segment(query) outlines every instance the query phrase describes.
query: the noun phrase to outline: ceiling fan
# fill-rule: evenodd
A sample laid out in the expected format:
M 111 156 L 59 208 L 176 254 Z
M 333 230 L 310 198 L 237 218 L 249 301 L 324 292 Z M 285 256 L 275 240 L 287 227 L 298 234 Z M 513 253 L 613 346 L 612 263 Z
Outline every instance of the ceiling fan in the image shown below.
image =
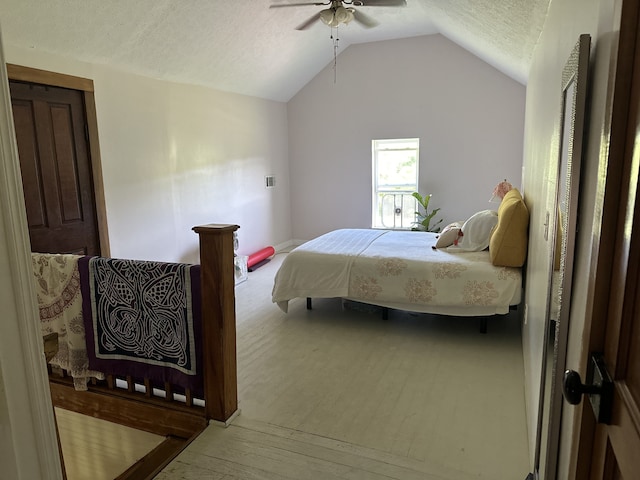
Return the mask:
M 353 20 L 360 24 L 366 28 L 372 28 L 379 24 L 377 21 L 360 11 L 355 9 L 353 6 L 362 7 L 399 7 L 406 6 L 406 0 L 332 0 L 324 2 L 313 2 L 278 4 L 272 4 L 269 8 L 275 8 L 301 6 L 327 6 L 328 8 L 322 10 L 311 17 L 296 28 L 298 30 L 305 30 L 319 20 L 331 27 L 336 27 L 341 24 L 346 24 Z

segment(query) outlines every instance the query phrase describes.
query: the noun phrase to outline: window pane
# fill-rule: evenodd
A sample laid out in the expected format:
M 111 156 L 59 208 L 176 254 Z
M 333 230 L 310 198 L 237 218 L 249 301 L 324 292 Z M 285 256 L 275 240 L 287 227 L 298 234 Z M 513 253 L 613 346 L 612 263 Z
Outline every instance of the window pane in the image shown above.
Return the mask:
M 411 228 L 415 219 L 415 214 L 417 206 L 415 198 L 411 194 L 389 193 L 380 193 L 378 196 L 378 203 L 379 207 L 378 220 L 377 224 L 374 224 L 375 227 L 404 229 Z
M 405 188 L 415 185 L 416 181 L 416 159 L 415 150 L 410 151 L 389 151 L 379 152 L 378 157 L 378 186 L 381 188 L 405 186 Z

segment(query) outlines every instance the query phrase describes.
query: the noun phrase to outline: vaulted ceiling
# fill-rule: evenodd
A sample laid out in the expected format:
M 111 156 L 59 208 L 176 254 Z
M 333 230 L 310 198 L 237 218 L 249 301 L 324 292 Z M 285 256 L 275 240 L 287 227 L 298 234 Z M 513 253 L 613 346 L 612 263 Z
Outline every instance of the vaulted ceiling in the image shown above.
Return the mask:
M 303 5 L 286 8 L 269 8 L 271 4 L 307 3 L 301 0 L 0 0 L 0 25 L 5 46 L 33 49 L 91 63 L 108 65 L 115 68 L 164 80 L 201 85 L 221 90 L 286 102 L 333 60 L 332 29 L 318 21 L 303 32 L 295 28 L 326 6 Z M 440 33 L 516 80 L 525 85 L 533 52 L 544 24 L 550 0 L 408 0 L 405 7 L 368 6 L 354 7 L 379 22 L 374 28 L 365 28 L 355 21 L 338 29 L 339 53 L 353 44 Z

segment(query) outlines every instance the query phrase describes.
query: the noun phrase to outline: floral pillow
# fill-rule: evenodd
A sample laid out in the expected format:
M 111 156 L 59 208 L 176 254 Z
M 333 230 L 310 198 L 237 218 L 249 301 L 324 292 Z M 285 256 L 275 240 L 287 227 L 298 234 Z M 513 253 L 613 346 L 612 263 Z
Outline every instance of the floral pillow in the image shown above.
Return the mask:
M 457 244 L 460 236 L 461 229 L 463 222 L 454 222 L 444 227 L 439 235 L 436 243 L 434 248 L 444 248 L 453 245 Z
M 461 236 L 457 244 L 450 247 L 452 249 L 458 249 L 466 251 L 481 251 L 488 248 L 493 228 L 498 224 L 498 212 L 493 210 L 484 210 L 478 212 L 470 217 L 461 227 Z

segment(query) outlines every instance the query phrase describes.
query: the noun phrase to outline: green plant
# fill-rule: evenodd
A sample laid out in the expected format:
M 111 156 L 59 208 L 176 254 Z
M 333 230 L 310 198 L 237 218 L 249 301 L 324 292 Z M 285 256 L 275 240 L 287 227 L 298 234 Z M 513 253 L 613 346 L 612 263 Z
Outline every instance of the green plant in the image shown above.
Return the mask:
M 417 192 L 413 192 L 412 195 L 417 201 L 419 205 L 419 211 L 415 211 L 416 217 L 416 221 L 412 223 L 414 225 L 410 230 L 417 231 L 439 232 L 440 228 L 439 226 L 443 220 L 441 219 L 437 220 L 433 225 L 431 223 L 435 216 L 440 211 L 440 207 L 432 210 L 433 211 L 429 211 L 429 203 L 432 195 L 430 194 L 423 196 Z M 420 211 L 420 207 L 422 207 L 422 211 Z

